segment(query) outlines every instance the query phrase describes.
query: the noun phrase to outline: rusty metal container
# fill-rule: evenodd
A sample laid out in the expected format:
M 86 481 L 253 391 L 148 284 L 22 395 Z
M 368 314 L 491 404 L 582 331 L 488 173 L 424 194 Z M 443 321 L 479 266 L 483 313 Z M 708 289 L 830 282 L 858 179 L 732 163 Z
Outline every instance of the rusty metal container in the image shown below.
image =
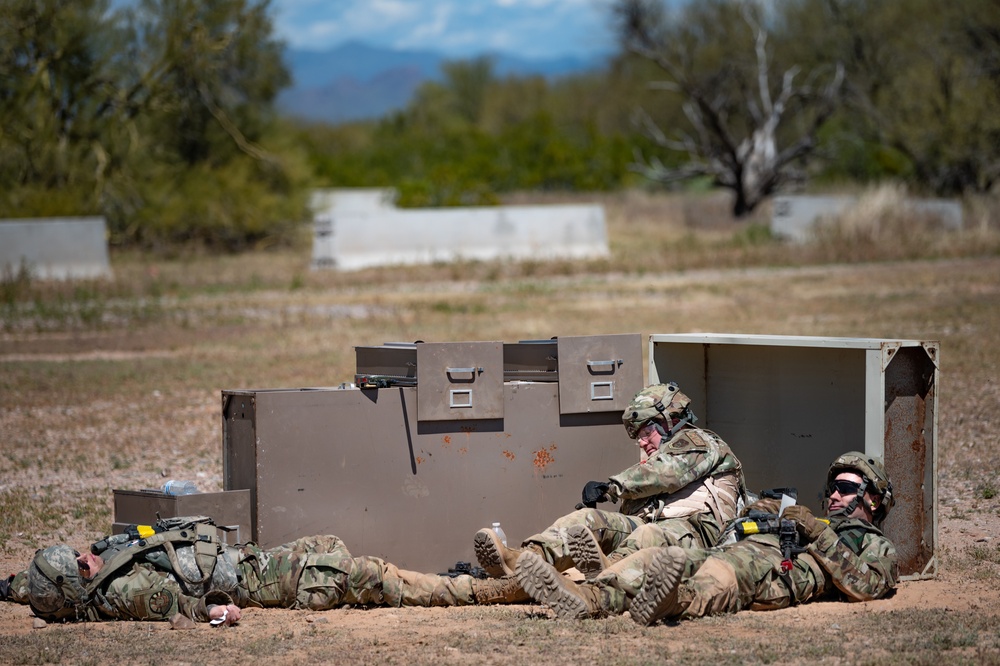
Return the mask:
M 136 524 L 153 525 L 158 518 L 169 518 L 181 516 L 203 515 L 211 517 L 219 527 L 226 528 L 221 532 L 226 542 L 233 544 L 251 540 L 250 490 L 241 490 L 183 495 L 173 495 L 157 490 L 117 490 L 113 491 L 114 522 L 110 533 L 122 533 L 128 525 Z
M 713 334 L 652 335 L 649 339 L 649 382 L 675 380 L 691 399 L 701 426 L 718 432 L 732 447 L 743 463 L 751 490 L 787 486 L 798 487 L 800 502 L 819 512 L 828 465 L 843 451 L 858 450 L 883 457 L 897 500 L 883 528 L 896 545 L 903 575 L 912 578 L 936 576 L 937 510 L 937 397 L 940 345 L 935 341 Z
M 632 395 L 643 386 L 642 338 L 636 335 L 571 336 L 541 343 L 528 341 L 509 346 L 500 342 L 398 343 L 358 349 L 358 377 L 368 380 L 364 387 L 226 390 L 222 392 L 224 488 L 251 492 L 252 538 L 267 548 L 308 534 L 333 533 L 343 538 L 354 554 L 380 556 L 408 569 L 441 573 L 459 561 L 476 562 L 471 540 L 477 530 L 499 520 L 513 543 L 540 530 L 574 507 L 587 480 L 604 479 L 639 460 L 638 451 L 621 425 L 621 414 Z

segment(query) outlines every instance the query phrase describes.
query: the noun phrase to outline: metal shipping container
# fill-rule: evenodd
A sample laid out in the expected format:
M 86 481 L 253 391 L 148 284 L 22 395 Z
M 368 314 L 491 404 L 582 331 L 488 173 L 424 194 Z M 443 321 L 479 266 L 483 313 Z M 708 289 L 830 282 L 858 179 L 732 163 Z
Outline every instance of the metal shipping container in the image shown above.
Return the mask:
M 701 426 L 715 431 L 730 444 L 743 463 L 751 490 L 787 486 L 798 487 L 800 502 L 819 512 L 828 465 L 841 453 L 854 449 L 883 457 L 894 488 L 896 503 L 884 525 L 886 535 L 894 541 L 900 557 L 901 572 L 911 578 L 936 575 L 937 507 L 936 482 L 937 397 L 940 345 L 935 341 L 717 334 L 650 335 L 649 342 L 649 381 L 676 380 L 691 399 Z
M 223 390 L 222 395 L 224 488 L 250 490 L 253 538 L 267 548 L 303 535 L 329 533 L 342 537 L 354 554 L 381 556 L 406 569 L 440 572 L 460 561 L 476 562 L 471 542 L 475 531 L 498 520 L 515 543 L 573 509 L 587 480 L 605 478 L 639 461 L 639 452 L 622 428 L 621 415 L 629 400 L 643 385 L 642 339 L 639 334 L 561 337 L 552 340 L 519 342 L 389 343 L 380 347 L 358 347 L 355 385 L 333 388 Z

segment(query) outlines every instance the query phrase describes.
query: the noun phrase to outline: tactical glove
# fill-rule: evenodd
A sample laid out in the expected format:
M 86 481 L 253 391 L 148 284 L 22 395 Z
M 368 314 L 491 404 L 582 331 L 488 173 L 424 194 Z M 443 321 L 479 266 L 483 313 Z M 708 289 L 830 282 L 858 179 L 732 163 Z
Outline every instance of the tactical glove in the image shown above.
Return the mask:
M 0 600 L 6 600 L 9 598 L 10 594 L 11 583 L 14 577 L 12 574 L 11 576 L 0 579 Z
M 786 508 L 781 517 L 795 522 L 797 530 L 803 539 L 808 542 L 813 542 L 821 535 L 827 526 L 827 524 L 817 519 L 808 507 L 801 505 L 794 505 Z
M 590 481 L 585 486 L 582 492 L 582 503 L 589 508 L 595 508 L 597 503 L 606 500 L 608 491 L 610 487 L 608 483 L 597 481 Z
M 769 498 L 766 498 L 755 501 L 744 509 L 743 515 L 747 515 L 752 510 L 772 514 L 778 514 L 780 507 L 780 500 Z

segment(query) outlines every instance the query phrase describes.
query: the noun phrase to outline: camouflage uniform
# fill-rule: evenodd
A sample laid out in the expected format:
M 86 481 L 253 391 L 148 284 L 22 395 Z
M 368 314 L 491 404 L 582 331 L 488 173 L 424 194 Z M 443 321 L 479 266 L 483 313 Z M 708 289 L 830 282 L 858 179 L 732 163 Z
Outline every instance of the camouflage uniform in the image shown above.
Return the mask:
M 482 584 L 466 574 L 452 577 L 406 571 L 376 557 L 353 557 L 337 536 L 315 536 L 300 539 L 267 551 L 252 544 L 224 548 L 219 552 L 210 577 L 201 576 L 193 545 L 176 547 L 176 564 L 171 563 L 163 547 L 140 552 L 129 564 L 112 573 L 74 618 L 81 620 L 164 620 L 179 612 L 196 621 L 208 621 L 209 606 L 232 604 L 242 607 L 276 607 L 296 609 L 326 610 L 345 604 L 404 606 L 450 606 L 476 603 L 476 584 Z M 10 579 L 9 600 L 29 604 L 29 569 Z M 73 549 L 60 545 L 46 550 L 56 552 L 48 558 L 74 559 Z M 125 543 L 102 552 L 106 564 L 120 552 L 126 552 L 130 544 Z M 75 568 L 75 560 L 62 563 L 67 570 Z
M 561 571 L 573 567 L 573 561 L 566 546 L 565 533 L 570 526 L 584 525 L 593 532 L 603 552 L 624 557 L 642 548 L 671 545 L 688 548 L 709 547 L 717 541 L 725 524 L 737 515 L 745 491 L 741 464 L 725 442 L 711 431 L 688 426 L 660 445 L 659 449 L 645 460 L 611 477 L 609 497 L 612 501 L 622 500 L 621 512 L 583 508 L 560 518 L 544 531 L 524 540 L 523 547 L 537 546 L 550 563 Z
M 303 538 L 271 550 L 263 550 L 251 544 L 240 549 L 239 566 L 242 576 L 240 605 L 325 610 L 346 604 L 401 606 L 443 606 L 474 604 L 473 577 L 465 575 L 453 577 L 405 571 L 377 557 L 353 557 L 337 536 L 317 536 Z
M 862 519 L 834 517 L 821 534 L 793 559 L 793 567 L 785 576 L 779 571 L 783 558 L 777 534 L 755 534 L 737 542 L 716 548 L 686 550 L 676 603 L 667 616 L 691 618 L 743 610 L 772 610 L 825 597 L 834 598 L 840 596 L 852 601 L 865 601 L 880 598 L 893 588 L 898 578 L 897 556 L 893 544 L 872 524 Z M 606 607 L 609 612 L 623 612 L 645 583 L 650 561 L 657 555 L 657 549 L 647 549 L 613 565 L 595 578 L 594 582 L 604 593 Z

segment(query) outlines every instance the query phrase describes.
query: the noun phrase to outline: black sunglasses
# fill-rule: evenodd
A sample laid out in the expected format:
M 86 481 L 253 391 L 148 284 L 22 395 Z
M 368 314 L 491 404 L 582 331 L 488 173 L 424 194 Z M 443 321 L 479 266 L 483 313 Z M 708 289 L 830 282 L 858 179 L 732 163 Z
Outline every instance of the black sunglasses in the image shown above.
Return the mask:
M 828 487 L 828 496 L 831 496 L 836 490 L 842 497 L 850 495 L 856 495 L 861 487 L 860 483 L 847 480 L 835 480 L 830 483 Z
M 77 559 L 78 569 L 82 572 L 89 574 L 90 570 L 89 563 Z M 80 557 L 80 552 L 74 551 L 75 556 L 78 558 Z

